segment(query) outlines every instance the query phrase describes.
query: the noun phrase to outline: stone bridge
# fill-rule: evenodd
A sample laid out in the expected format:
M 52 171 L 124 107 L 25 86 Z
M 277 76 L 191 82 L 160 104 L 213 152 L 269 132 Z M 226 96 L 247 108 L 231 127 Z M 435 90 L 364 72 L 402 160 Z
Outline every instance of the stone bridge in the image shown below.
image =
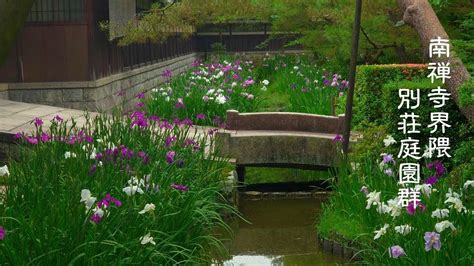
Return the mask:
M 243 184 L 246 166 L 259 167 L 277 167 L 322 170 L 337 165 L 339 158 L 338 144 L 333 140 L 337 134 L 342 134 L 345 119 L 344 115 L 336 116 L 330 116 L 298 113 L 278 112 L 240 113 L 234 110 L 227 111 L 226 130 L 217 134 L 217 148 L 220 155 L 235 160 L 239 181 Z

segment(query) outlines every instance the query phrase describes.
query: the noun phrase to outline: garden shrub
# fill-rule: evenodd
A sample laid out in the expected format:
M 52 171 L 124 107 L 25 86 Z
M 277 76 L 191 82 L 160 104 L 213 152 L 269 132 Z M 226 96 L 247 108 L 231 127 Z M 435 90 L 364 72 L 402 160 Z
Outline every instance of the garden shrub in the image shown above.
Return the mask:
M 472 78 L 465 82 L 458 88 L 459 98 L 460 105 L 463 107 L 468 106 L 474 104 L 474 79 Z
M 354 161 L 358 163 L 362 162 L 368 159 L 377 157 L 381 153 L 386 151 L 383 144 L 383 139 L 387 136 L 387 131 L 386 126 L 382 125 L 376 125 L 373 123 L 368 122 L 364 122 L 360 125 L 362 125 L 364 129 L 363 134 L 363 138 L 359 140 L 354 146 L 351 154 Z
M 450 173 L 450 180 L 453 185 L 460 185 L 463 181 L 473 177 L 474 175 L 474 152 L 473 154 L 474 146 L 474 139 L 470 139 L 459 143 L 458 148 L 454 152 L 453 160 L 453 164 L 455 165 Z
M 357 67 L 357 74 L 355 87 L 354 110 L 353 120 L 355 125 L 360 124 L 363 120 L 374 122 L 380 124 L 384 112 L 382 94 L 384 84 L 394 81 L 409 80 L 417 80 L 426 78 L 427 74 L 427 69 L 426 65 L 416 64 L 393 64 L 391 65 L 365 65 Z
M 406 113 L 414 113 L 420 117 L 416 121 L 422 125 L 418 127 L 420 134 L 409 134 L 412 138 L 420 139 L 420 147 L 427 145 L 429 137 L 449 137 L 451 149 L 450 153 L 451 155 L 456 147 L 458 142 L 465 139 L 472 131 L 469 127 L 466 119 L 461 113 L 452 99 L 446 102 L 446 106 L 439 108 L 434 108 L 433 103 L 429 101 L 428 95 L 432 89 L 443 84 L 433 84 L 429 79 L 415 81 L 399 81 L 387 83 L 383 87 L 383 93 L 381 98 L 383 102 L 382 106 L 384 111 L 382 117 L 383 124 L 387 126 L 388 132 L 398 141 L 406 137 L 401 130 L 398 130 L 398 122 L 401 121 L 400 115 Z M 413 90 L 420 89 L 420 105 L 417 109 L 411 110 L 403 108 L 398 109 L 400 102 L 398 91 L 401 88 Z M 447 112 L 449 115 L 449 123 L 451 127 L 446 129 L 446 133 L 442 133 L 440 128 L 434 133 L 429 132 L 434 128 L 427 128 L 431 123 L 430 112 Z

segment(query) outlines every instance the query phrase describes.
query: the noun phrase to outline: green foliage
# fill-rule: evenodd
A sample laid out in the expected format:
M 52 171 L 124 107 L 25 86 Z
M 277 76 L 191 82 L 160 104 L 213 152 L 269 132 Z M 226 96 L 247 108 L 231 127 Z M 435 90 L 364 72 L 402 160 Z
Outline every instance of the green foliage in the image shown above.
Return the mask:
M 453 47 L 459 57 L 465 64 L 469 72 L 473 75 L 474 73 L 474 41 L 473 43 L 474 37 L 474 12 L 472 12 L 462 17 L 462 18 L 458 25 L 459 35 L 457 39 L 452 40 Z
M 382 97 L 383 105 L 383 124 L 387 125 L 388 131 L 397 141 L 406 137 L 402 131 L 398 130 L 398 121 L 401 121 L 400 115 L 406 113 L 414 113 L 420 117 L 416 121 L 422 125 L 419 127 L 420 133 L 410 134 L 411 137 L 420 140 L 420 148 L 428 144 L 428 137 L 450 137 L 450 145 L 453 150 L 456 148 L 458 142 L 469 136 L 473 132 L 469 129 L 468 122 L 458 109 L 453 100 L 447 101 L 445 106 L 440 108 L 434 108 L 434 103 L 429 101 L 428 95 L 432 89 L 434 89 L 443 84 L 433 84 L 427 79 L 415 81 L 401 81 L 388 83 L 383 86 L 383 93 Z M 406 109 L 404 105 L 401 109 L 398 109 L 400 100 L 398 91 L 402 88 L 412 90 L 420 89 L 420 106 L 414 110 Z M 434 128 L 427 128 L 432 122 L 429 114 L 433 112 L 447 112 L 449 115 L 449 123 L 451 127 L 447 128 L 445 133 L 442 133 L 440 127 L 435 133 L 429 133 Z
M 434 9 L 438 10 L 442 9 L 442 8 L 447 6 L 449 4 L 449 0 L 429 0 L 429 1 L 431 5 Z
M 468 180 L 474 176 L 474 153 L 472 152 L 474 149 L 474 139 L 471 137 L 470 139 L 464 140 L 460 143 L 454 153 L 453 160 L 454 167 L 450 174 L 451 183 L 459 185 L 464 180 Z
M 309 0 L 294 1 L 286 0 L 274 1 L 271 18 L 273 30 L 296 32 L 303 34 L 297 41 L 307 49 L 313 50 L 319 56 L 331 58 L 345 71 L 349 62 L 351 50 L 352 26 L 354 18 L 355 1 Z M 394 45 L 385 49 L 375 48 L 363 34 L 360 38 L 360 56 L 359 60 L 368 63 L 384 63 L 403 62 L 403 57 L 408 55 L 400 56 L 393 47 L 403 45 L 412 59 L 417 58 L 415 49 L 419 48 L 419 42 L 413 30 L 408 27 L 395 27 L 398 8 L 396 1 L 391 0 L 387 1 L 377 0 L 373 1 L 363 1 L 362 26 L 372 42 L 378 45 Z
M 127 34 L 121 41 L 122 45 L 132 42 L 142 42 L 148 39 L 155 41 L 162 40 L 171 34 L 169 29 L 180 29 L 188 37 L 191 30 L 209 22 L 220 23 L 238 20 L 252 20 L 269 21 L 272 25 L 272 31 L 298 33 L 300 37 L 291 43 L 301 44 L 307 49 L 312 51 L 319 57 L 332 58 L 339 67 L 343 67 L 342 71 L 346 71 L 351 51 L 351 41 L 355 2 L 347 0 L 342 1 L 324 0 L 273 0 L 182 0 L 167 8 L 160 5 L 156 6 L 136 23 L 131 24 Z M 367 36 L 361 34 L 361 61 L 371 63 L 405 62 L 408 55 L 413 59 L 420 60 L 416 50 L 421 48 L 417 36 L 411 27 L 396 27 L 398 7 L 395 0 L 364 1 L 362 24 Z
M 55 138 L 50 141 L 42 139 L 36 145 L 24 147 L 19 161 L 13 161 L 9 166 L 8 189 L 3 193 L 0 208 L 0 224 L 7 232 L 0 244 L 0 256 L 2 265 L 114 265 L 135 264 L 139 265 L 201 264 L 210 264 L 209 249 L 220 253 L 224 250 L 221 242 L 212 236 L 212 229 L 227 228 L 220 215 L 232 210 L 224 202 L 219 191 L 223 188 L 223 169 L 228 165 L 225 161 L 216 159 L 205 147 L 213 143 L 205 135 L 193 137 L 198 149 L 185 144 L 190 133 L 188 127 L 173 126 L 167 129 L 160 129 L 159 123 L 150 121 L 151 126 L 132 126 L 132 119 L 119 113 L 115 115 L 101 115 L 93 119 L 88 119 L 84 127 L 78 127 L 75 123 L 53 122 L 51 128 L 45 129 L 40 126 L 37 130 L 38 135 L 48 132 Z M 82 189 L 88 189 L 96 199 L 89 210 L 81 200 Z M 129 195 L 122 189 L 132 185 L 128 182 L 134 182 L 144 191 Z M 110 202 L 107 207 L 100 207 L 98 202 L 109 194 L 122 203 Z M 142 244 L 140 238 L 149 233 L 157 244 Z M 100 209 L 105 212 L 100 222 L 94 223 L 91 218 Z M 138 213 L 150 202 L 156 206 L 154 210 L 143 214 Z M 186 185 L 190 191 L 180 191 L 172 187 L 172 183 Z M 175 161 L 171 163 L 165 159 L 168 151 L 175 151 Z M 172 137 L 176 139 L 165 147 L 165 140 Z M 146 160 L 139 152 L 145 152 Z M 70 151 L 71 157 L 64 156 Z M 136 181 L 130 181 L 134 176 Z M 86 136 L 91 138 L 85 141 Z
M 167 119 L 181 119 L 190 118 L 195 124 L 204 125 L 215 125 L 220 126 L 225 118 L 227 109 L 234 109 L 243 112 L 251 112 L 256 111 L 260 103 L 260 93 L 259 86 L 252 78 L 252 73 L 253 65 L 249 62 L 244 62 L 241 64 L 230 63 L 225 60 L 221 60 L 222 64 L 199 64 L 197 61 L 195 66 L 183 74 L 170 77 L 164 87 L 152 89 L 152 99 L 148 99 L 146 107 L 150 113 L 154 114 Z M 247 81 L 249 85 L 244 84 Z M 200 118 L 196 117 L 200 114 Z
M 427 73 L 425 65 L 416 65 L 410 64 L 398 65 L 368 65 L 358 66 L 356 80 L 354 102 L 354 113 L 353 120 L 356 125 L 366 121 L 378 124 L 382 124 L 382 119 L 385 112 L 383 104 L 384 103 L 383 94 L 383 88 L 384 84 L 394 81 L 411 80 L 426 78 Z
M 28 0 L 6 1 L 2 0 L 0 3 L 0 66 L 5 61 L 10 51 L 16 40 L 18 34 L 21 30 L 35 1 L 36 0 Z
M 473 178 L 461 179 L 454 185 L 450 176 L 444 175 L 433 187 L 428 197 L 424 192 L 420 198 L 425 207 L 424 211 L 417 207 L 415 215 L 410 215 L 404 207 L 387 206 L 389 200 L 393 200 L 397 195 L 400 187 L 397 183 L 398 179 L 388 176 L 383 172 L 383 168 L 390 167 L 396 170 L 401 162 L 380 166 L 381 157 L 377 155 L 354 166 L 349 170 L 349 164 L 344 164 L 337 172 L 338 180 L 328 204 L 324 205 L 323 213 L 318 227 L 321 234 L 337 241 L 352 242 L 361 251 L 359 255 L 363 257 L 365 263 L 376 265 L 471 265 L 474 253 L 472 249 L 474 220 L 472 212 L 474 189 L 469 187 L 463 188 L 464 181 Z M 441 249 L 437 251 L 425 251 L 424 233 L 435 231 L 435 224 L 443 220 L 447 220 L 453 223 L 456 230 L 447 229 L 440 233 L 441 237 Z M 467 211 L 461 209 L 457 210 L 445 202 L 447 193 L 452 191 L 460 194 L 460 200 Z M 396 259 L 390 258 L 387 249 L 396 245 L 401 246 L 407 255 Z M 373 204 L 368 204 L 366 195 L 361 190 L 361 186 L 366 186 L 368 192 L 380 193 L 380 200 Z M 449 217 L 442 219 L 431 217 L 433 211 L 442 208 L 449 209 Z M 395 227 L 406 224 L 412 227 L 412 231 L 405 236 L 396 232 Z M 381 229 L 386 223 L 388 226 L 387 231 L 379 239 L 374 239 L 375 231 Z M 382 205 L 389 208 L 388 212 L 382 211 Z M 468 146 L 462 149 L 467 152 Z M 429 176 L 427 171 L 423 176 Z
M 224 118 L 227 110 L 234 109 L 240 112 L 273 111 L 282 111 L 332 115 L 335 109 L 341 110 L 345 103 L 344 93 L 346 89 L 347 83 L 339 74 L 333 74 L 326 65 L 331 64 L 316 64 L 312 59 L 305 56 L 267 56 L 255 62 L 249 60 L 241 61 L 235 58 L 226 57 L 221 54 L 220 59 L 217 63 L 196 65 L 183 74 L 171 77 L 163 87 L 152 89 L 152 98 L 147 101 L 147 110 L 151 113 L 169 119 L 182 118 L 191 118 L 195 124 L 204 125 L 213 125 L 215 117 Z M 197 118 L 197 114 L 204 114 L 205 118 Z
M 248 184 L 271 183 L 290 182 L 306 182 L 318 180 L 326 180 L 330 178 L 330 174 L 326 171 L 320 171 L 308 170 L 285 168 L 276 168 L 246 167 L 246 172 L 245 183 Z
M 356 145 L 354 145 L 353 151 L 351 154 L 353 160 L 357 163 L 364 162 L 372 158 L 376 158 L 382 153 L 387 152 L 387 151 L 383 144 L 383 140 L 387 134 L 387 129 L 385 125 L 377 125 L 367 122 L 362 123 L 359 128 L 363 129 L 363 138 L 359 140 Z
M 211 48 L 212 52 L 222 55 L 226 52 L 226 46 L 222 43 L 218 42 L 211 44 Z
M 265 8 L 261 3 L 250 0 L 182 0 L 172 4 L 157 4 L 152 6 L 151 10 L 142 16 L 138 21 L 130 23 L 124 38 L 120 39 L 120 44 L 125 45 L 135 42 L 144 42 L 148 40 L 155 41 L 162 41 L 177 31 L 181 33 L 183 37 L 188 37 L 194 32 L 195 28 L 208 22 L 224 22 L 229 20 L 242 19 L 250 19 L 248 20 L 258 19 L 266 15 Z
M 461 107 L 469 106 L 470 105 L 474 104 L 474 79 L 472 78 L 468 80 L 458 88 L 458 94 L 459 100 Z
M 284 98 L 288 102 L 281 102 L 282 104 L 278 111 L 283 111 L 307 113 L 331 115 L 335 112 L 335 105 L 344 105 L 344 100 L 343 96 L 347 86 L 347 81 L 338 73 L 331 72 L 327 63 L 318 63 L 311 58 L 306 56 L 274 56 L 264 58 L 261 66 L 256 69 L 257 76 L 265 76 L 270 82 L 263 104 L 270 102 Z

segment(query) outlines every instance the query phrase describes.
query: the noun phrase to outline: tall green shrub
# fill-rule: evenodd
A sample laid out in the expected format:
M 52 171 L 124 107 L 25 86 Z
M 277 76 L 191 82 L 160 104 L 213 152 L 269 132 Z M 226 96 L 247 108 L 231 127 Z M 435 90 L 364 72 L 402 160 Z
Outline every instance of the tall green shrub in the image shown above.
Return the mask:
M 382 94 L 384 84 L 395 81 L 410 80 L 420 80 L 427 77 L 427 69 L 426 65 L 414 64 L 404 64 L 402 65 L 396 64 L 390 65 L 365 65 L 357 67 L 357 72 L 355 88 L 354 109 L 354 115 L 353 119 L 356 126 L 363 121 L 368 121 L 381 125 L 384 112 Z

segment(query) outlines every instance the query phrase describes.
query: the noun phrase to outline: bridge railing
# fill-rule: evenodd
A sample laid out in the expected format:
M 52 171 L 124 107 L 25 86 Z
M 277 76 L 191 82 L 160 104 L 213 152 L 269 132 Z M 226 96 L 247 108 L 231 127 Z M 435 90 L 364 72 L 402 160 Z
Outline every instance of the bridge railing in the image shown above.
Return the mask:
M 296 131 L 322 133 L 333 134 L 341 134 L 343 130 L 345 118 L 344 115 L 332 116 L 309 114 L 302 113 L 278 112 L 239 113 L 235 110 L 227 110 L 226 129 L 231 130 L 257 130 L 280 131 Z

